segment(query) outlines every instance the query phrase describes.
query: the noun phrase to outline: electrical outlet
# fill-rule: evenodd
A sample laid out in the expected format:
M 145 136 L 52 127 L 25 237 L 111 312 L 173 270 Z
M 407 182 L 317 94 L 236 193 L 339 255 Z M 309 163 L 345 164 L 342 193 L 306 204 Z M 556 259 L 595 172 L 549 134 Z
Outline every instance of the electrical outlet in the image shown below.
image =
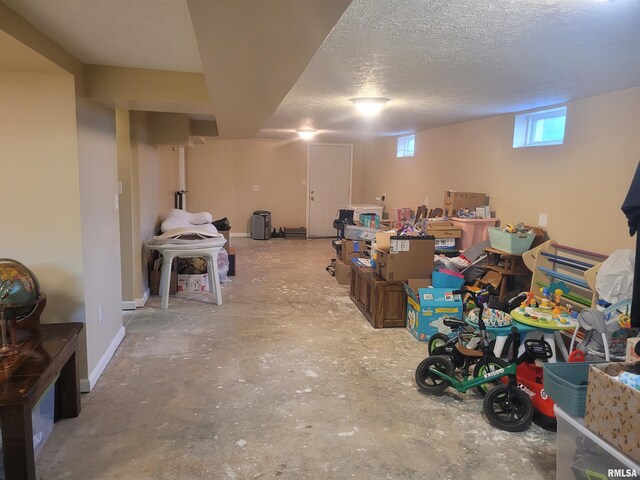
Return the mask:
M 117 194 L 115 194 L 115 210 L 119 210 L 119 195 Z
M 260 190 L 259 185 L 253 185 L 253 191 L 256 192 Z
M 302 186 L 306 186 L 307 184 L 307 183 L 306 179 L 302 179 L 301 182 Z
M 429 197 L 425 197 L 424 200 L 424 205 L 427 206 L 429 205 Z
M 539 215 L 538 226 L 541 227 L 547 227 L 548 219 L 547 214 L 545 213 L 540 213 Z
M 97 315 L 98 323 L 101 323 L 102 319 L 102 305 L 98 305 L 97 310 Z

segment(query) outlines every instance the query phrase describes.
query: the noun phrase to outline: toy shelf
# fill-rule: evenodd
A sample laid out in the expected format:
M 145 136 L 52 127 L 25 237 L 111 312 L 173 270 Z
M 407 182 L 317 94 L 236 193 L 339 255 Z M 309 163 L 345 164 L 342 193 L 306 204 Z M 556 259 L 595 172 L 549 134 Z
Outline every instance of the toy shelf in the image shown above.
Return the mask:
M 537 293 L 543 287 L 548 287 L 557 282 L 562 282 L 571 290 L 562 296 L 571 306 L 580 311 L 586 307 L 595 307 L 598 300 L 598 295 L 595 288 L 597 274 L 603 261 L 608 257 L 606 255 L 559 244 L 550 240 L 526 252 L 522 256 L 525 265 L 532 273 L 531 291 Z

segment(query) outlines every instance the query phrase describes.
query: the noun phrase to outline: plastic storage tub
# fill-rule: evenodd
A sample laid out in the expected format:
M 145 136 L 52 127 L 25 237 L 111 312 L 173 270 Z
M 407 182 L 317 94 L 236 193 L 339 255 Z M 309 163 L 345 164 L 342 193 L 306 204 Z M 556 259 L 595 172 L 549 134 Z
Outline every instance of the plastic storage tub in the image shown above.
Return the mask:
M 38 458 L 43 447 L 54 427 L 55 397 L 55 386 L 56 378 L 52 383 L 38 401 L 32 410 L 33 443 L 34 451 L 34 458 Z M 4 480 L 5 476 L 4 473 L 3 452 L 1 440 L 0 441 L 0 480 Z
M 510 233 L 502 231 L 499 227 L 489 227 L 488 229 L 490 242 L 492 248 L 511 254 L 521 254 L 527 251 L 531 246 L 535 237 L 535 233 Z
M 587 362 L 577 363 L 570 362 L 566 363 L 546 363 L 543 365 L 544 371 L 544 390 L 554 401 L 557 405 L 570 415 L 584 417 L 585 411 L 587 387 L 589 376 L 589 370 L 591 363 Z
M 487 228 L 496 225 L 498 219 L 495 218 L 487 219 L 449 218 L 452 225 L 461 228 L 461 237 L 455 241 L 460 251 L 464 251 L 473 245 L 482 241 L 487 240 L 488 236 Z
M 461 288 L 464 284 L 464 275 L 454 272 L 450 270 L 442 269 L 435 269 L 432 274 L 432 284 L 434 288 L 448 288 L 457 289 Z
M 585 426 L 581 418 L 573 417 L 556 405 L 554 409 L 557 421 L 557 445 L 556 480 L 579 479 L 640 478 L 640 466 L 634 462 Z

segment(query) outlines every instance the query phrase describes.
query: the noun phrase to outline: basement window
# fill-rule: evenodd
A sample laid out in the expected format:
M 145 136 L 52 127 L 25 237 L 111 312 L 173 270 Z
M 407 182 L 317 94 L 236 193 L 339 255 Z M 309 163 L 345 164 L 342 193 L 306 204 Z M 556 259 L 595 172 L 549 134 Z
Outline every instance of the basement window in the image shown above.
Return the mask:
M 518 115 L 515 116 L 513 148 L 554 145 L 558 145 L 563 144 L 564 140 L 567 106 L 564 107 L 541 110 Z
M 406 157 L 413 157 L 415 149 L 415 135 L 409 135 L 397 138 L 397 158 Z

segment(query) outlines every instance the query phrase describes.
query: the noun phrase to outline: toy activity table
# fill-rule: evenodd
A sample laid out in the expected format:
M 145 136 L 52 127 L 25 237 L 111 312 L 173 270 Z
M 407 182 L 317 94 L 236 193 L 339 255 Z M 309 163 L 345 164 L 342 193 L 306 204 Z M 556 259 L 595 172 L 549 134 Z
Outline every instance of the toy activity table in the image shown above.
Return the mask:
M 491 316 L 487 317 L 483 315 L 485 322 L 485 328 L 487 333 L 495 337 L 495 342 L 493 352 L 496 357 L 501 357 L 505 345 L 507 340 L 511 334 L 512 323 L 500 325 L 492 324 Z M 517 324 L 518 332 L 525 335 L 531 332 L 537 332 L 538 330 L 534 327 L 523 324 Z M 477 329 L 478 327 L 477 314 L 475 317 L 472 312 L 471 314 L 466 316 L 465 322 L 472 327 Z M 491 309 L 488 310 L 509 317 L 509 315 L 505 313 Z
M 540 333 L 544 339 L 550 344 L 553 354 L 549 361 L 553 363 L 557 361 L 556 350 L 556 343 L 565 359 L 568 359 L 568 353 L 563 340 L 560 334 L 561 330 L 569 330 L 577 328 L 577 321 L 567 313 L 563 311 L 557 315 L 553 315 L 552 310 L 548 309 L 528 307 L 519 307 L 510 312 L 519 329 L 521 325 L 533 328 L 526 334 L 525 339 L 532 338 Z M 524 349 L 524 342 L 520 349 Z
M 494 336 L 496 341 L 495 342 L 493 352 L 496 357 L 501 357 L 505 345 L 507 340 L 511 334 L 511 326 L 506 326 L 494 327 L 486 326 L 486 332 Z M 515 325 L 518 329 L 519 333 L 527 335 L 532 332 L 540 332 L 537 328 L 522 324 Z M 473 327 L 477 329 L 477 323 L 466 322 Z

